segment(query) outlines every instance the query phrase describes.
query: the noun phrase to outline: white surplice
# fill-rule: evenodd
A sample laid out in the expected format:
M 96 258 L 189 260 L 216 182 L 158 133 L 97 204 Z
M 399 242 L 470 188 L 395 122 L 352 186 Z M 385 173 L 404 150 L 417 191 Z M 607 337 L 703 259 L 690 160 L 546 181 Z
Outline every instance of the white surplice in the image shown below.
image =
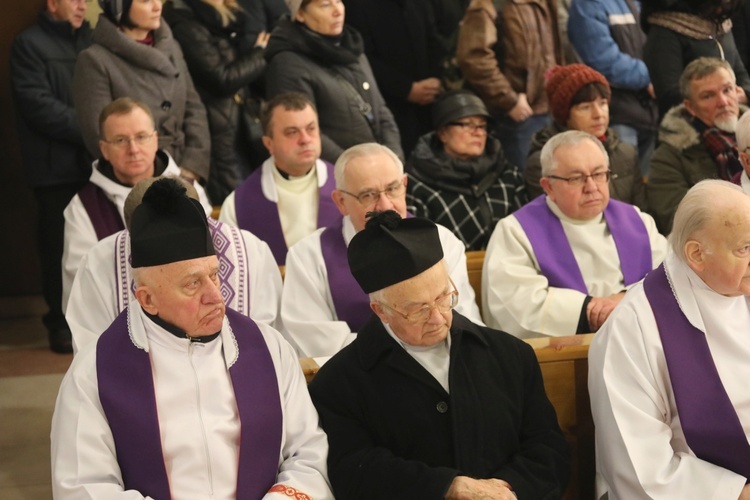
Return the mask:
M 599 496 L 608 490 L 610 500 L 645 498 L 664 499 L 737 499 L 747 479 L 726 469 L 697 458 L 688 445 L 682 430 L 660 337 L 654 317 L 641 282 L 630 290 L 594 338 L 589 351 L 589 389 L 596 432 L 597 489 Z M 750 375 L 750 305 L 746 297 L 725 297 L 714 292 L 685 264 L 670 251 L 664 263 L 673 293 L 690 323 L 704 333 L 721 381 L 738 416 L 746 436 L 750 436 L 750 391 L 746 388 Z M 712 408 L 703 408 L 709 419 Z
M 134 303 L 128 308 L 128 326 L 131 341 L 138 347 L 147 351 L 151 359 L 161 440 L 172 497 L 176 499 L 235 499 L 236 493 L 240 425 L 234 390 L 252 390 L 253 380 L 243 381 L 248 389 L 234 387 L 227 369 L 243 354 L 237 347 L 232 326 L 225 317 L 220 337 L 203 345 L 173 336 L 146 317 L 138 304 Z M 51 446 L 53 494 L 56 499 L 90 498 L 103 499 L 131 499 L 144 498 L 138 491 L 123 491 L 121 473 L 117 461 L 114 440 L 99 399 L 96 365 L 96 343 L 89 343 L 75 358 L 61 385 L 52 422 Z M 333 499 L 327 477 L 327 438 L 319 425 L 317 412 L 311 402 L 295 352 L 279 333 L 267 325 L 258 324 L 273 361 L 278 382 L 283 422 L 277 483 L 292 487 L 316 499 Z M 271 493 L 264 497 L 270 499 L 289 499 L 284 493 Z
M 356 332 L 352 332 L 346 322 L 338 319 L 330 290 L 325 262 L 323 258 L 320 237 L 325 228 L 321 228 L 292 247 L 287 255 L 285 280 L 282 293 L 281 316 L 285 333 L 302 356 L 318 357 L 331 356 L 356 339 Z M 474 322 L 483 325 L 479 312 L 474 292 L 469 282 L 466 265 L 465 247 L 461 241 L 445 227 L 437 225 L 448 271 L 459 292 L 459 301 L 456 310 Z M 343 237 L 347 246 L 356 233 L 349 216 L 343 218 Z
M 544 336 L 562 336 L 575 334 L 586 295 L 576 290 L 549 286 L 548 280 L 542 273 L 528 238 L 515 216 L 510 215 L 498 222 L 489 241 L 482 274 L 482 296 L 484 317 L 488 326 L 505 331 L 521 338 L 530 338 Z M 564 232 L 570 244 L 590 296 L 606 296 L 618 293 L 626 289 L 615 243 L 605 221 L 603 214 L 589 221 L 578 221 L 565 216 L 555 204 L 547 198 L 547 204 L 554 214 L 561 220 Z M 660 264 L 666 255 L 667 241 L 657 230 L 653 218 L 634 207 L 644 223 L 651 244 L 652 262 L 654 268 Z

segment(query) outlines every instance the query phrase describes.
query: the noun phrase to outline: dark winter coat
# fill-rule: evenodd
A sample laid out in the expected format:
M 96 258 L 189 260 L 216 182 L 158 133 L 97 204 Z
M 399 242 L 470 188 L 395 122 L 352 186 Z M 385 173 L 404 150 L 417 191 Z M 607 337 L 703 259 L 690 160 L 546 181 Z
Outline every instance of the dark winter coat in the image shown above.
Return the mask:
M 86 150 L 73 103 L 73 74 L 78 54 L 90 45 L 92 31 L 87 21 L 75 32 L 68 21 L 55 21 L 46 10 L 39 13 L 37 23 L 18 35 L 12 45 L 10 59 L 13 96 L 18 114 L 18 128 L 20 144 L 27 181 L 33 187 L 85 182 L 91 174 L 91 159 Z
M 359 333 L 357 339 L 324 365 L 308 387 L 329 440 L 328 473 L 337 499 L 442 499 L 457 474 L 480 478 L 500 478 L 511 484 L 518 498 L 540 500 L 561 498 L 570 474 L 569 448 L 560 430 L 554 410 L 545 393 L 540 369 L 532 348 L 522 341 L 505 333 L 476 325 L 454 311 L 451 335 L 449 378 L 450 394 L 388 334 L 379 319 L 373 316 Z
M 241 123 L 242 104 L 252 96 L 249 85 L 263 77 L 266 65 L 262 48 L 254 48 L 254 41 L 246 40 L 244 13 L 238 11 L 236 20 L 225 27 L 221 25 L 221 18 L 213 7 L 199 0 L 177 0 L 164 6 L 163 16 L 170 26 L 174 36 L 181 46 L 196 89 L 206 109 L 211 137 L 211 172 L 208 182 L 208 194 L 213 204 L 218 205 L 238 186 L 245 174 L 258 166 L 265 150 L 258 144 L 262 151 L 250 151 Z M 254 157 L 257 164 L 249 164 Z
M 294 22 L 285 16 L 279 23 L 272 33 L 265 54 L 268 64 L 266 81 L 267 97 L 272 97 L 283 92 L 296 91 L 307 95 L 317 108 L 321 132 L 322 158 L 333 163 L 346 148 L 365 142 L 377 142 L 386 146 L 403 158 L 398 127 L 380 92 L 369 63 L 365 54 L 361 35 L 351 26 L 344 26 L 343 35 L 337 43 L 310 30 L 300 23 Z M 362 108 L 368 106 L 372 109 L 368 112 Z M 351 85 L 344 84 L 343 79 Z
M 442 144 L 434 132 L 421 137 L 407 164 L 408 175 L 407 192 L 407 210 L 414 215 L 427 218 L 450 229 L 465 245 L 467 250 L 481 250 L 485 249 L 496 223 L 528 202 L 524 181 L 518 169 L 505 159 L 498 140 L 489 136 L 483 155 L 474 160 L 460 160 L 445 153 Z

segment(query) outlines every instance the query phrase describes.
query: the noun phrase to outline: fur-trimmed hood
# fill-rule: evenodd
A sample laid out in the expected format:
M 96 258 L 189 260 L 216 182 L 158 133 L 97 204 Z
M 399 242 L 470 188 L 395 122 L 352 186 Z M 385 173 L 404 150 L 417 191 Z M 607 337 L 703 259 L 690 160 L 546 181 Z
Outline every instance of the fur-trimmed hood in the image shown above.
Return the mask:
M 659 141 L 664 142 L 681 151 L 696 145 L 700 143 L 700 134 L 691 123 L 692 116 L 683 104 L 671 108 L 662 121 L 659 128 Z M 747 106 L 739 105 L 740 116 L 749 109 Z

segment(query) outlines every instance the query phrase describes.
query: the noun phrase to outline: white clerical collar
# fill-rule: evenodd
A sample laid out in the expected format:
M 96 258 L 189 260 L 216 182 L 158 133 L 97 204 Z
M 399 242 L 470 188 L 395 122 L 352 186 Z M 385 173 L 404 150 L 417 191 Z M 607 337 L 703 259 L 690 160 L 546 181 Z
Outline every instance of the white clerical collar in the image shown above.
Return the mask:
M 743 170 L 742 175 L 741 173 L 740 179 L 741 187 L 746 194 L 750 195 L 750 179 L 748 176 L 747 172 Z
M 343 217 L 343 226 L 342 230 L 343 236 L 347 246 L 347 248 L 350 242 L 357 233 L 351 221 L 350 216 L 347 215 Z
M 545 196 L 545 200 L 547 204 L 550 209 L 561 221 L 576 225 L 598 224 L 602 223 L 604 219 L 603 212 L 598 216 L 593 218 L 589 220 L 580 220 L 571 218 L 564 214 L 560 208 L 548 197 L 550 196 Z
M 389 324 L 382 322 L 383 326 L 388 333 L 401 347 L 436 379 L 448 394 L 449 392 L 449 374 L 451 338 L 450 333 L 443 342 L 430 346 L 413 346 L 408 344 L 402 340 L 394 333 Z

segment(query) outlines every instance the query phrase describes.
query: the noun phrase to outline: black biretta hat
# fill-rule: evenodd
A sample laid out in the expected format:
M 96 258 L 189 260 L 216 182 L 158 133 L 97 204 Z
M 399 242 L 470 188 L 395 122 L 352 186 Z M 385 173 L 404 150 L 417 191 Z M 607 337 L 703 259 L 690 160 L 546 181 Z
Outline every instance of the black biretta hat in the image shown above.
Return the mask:
M 132 267 L 136 268 L 162 265 L 170 263 L 215 255 L 214 249 L 204 210 L 198 201 L 187 197 L 185 188 L 172 179 L 166 178 L 154 183 L 146 192 L 140 205 L 134 210 L 130 228 Z
M 402 219 L 398 213 L 392 210 L 376 214 L 368 220 L 364 229 L 355 235 L 348 247 L 348 258 L 351 272 L 365 293 L 370 293 L 411 278 L 429 269 L 443 258 L 443 251 L 436 224 L 424 218 L 412 218 Z

